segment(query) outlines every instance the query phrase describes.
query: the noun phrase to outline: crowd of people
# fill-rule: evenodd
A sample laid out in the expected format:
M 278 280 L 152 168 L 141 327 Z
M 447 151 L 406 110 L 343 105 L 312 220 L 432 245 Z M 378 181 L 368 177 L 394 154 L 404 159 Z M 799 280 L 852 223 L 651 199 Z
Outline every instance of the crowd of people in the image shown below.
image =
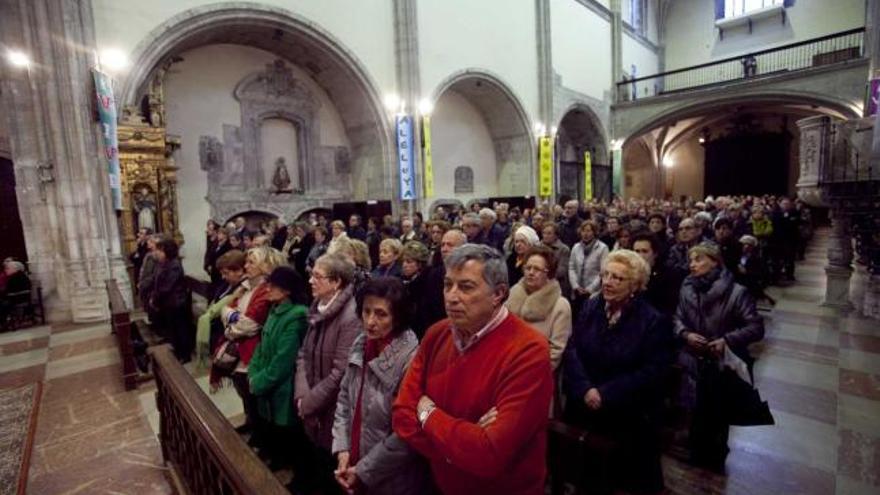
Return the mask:
M 25 265 L 22 262 L 10 257 L 3 260 L 0 266 L 0 331 L 4 331 L 10 329 L 13 325 L 13 310 L 17 305 L 28 304 L 31 300 L 31 283 L 27 273 Z
M 711 197 L 699 202 L 641 201 L 588 202 L 520 209 L 503 204 L 475 205 L 469 212 L 439 207 L 426 222 L 420 214 L 366 219 L 353 214 L 344 222 L 317 215 L 286 225 L 275 219 L 252 231 L 243 216 L 224 226 L 208 221 L 204 268 L 215 292 L 194 333 L 181 306 L 183 275 L 174 241 L 142 231 L 132 260 L 138 269 L 140 298 L 155 320 L 161 322 L 181 362 L 194 357 L 210 370 L 213 389 L 230 382 L 242 399 L 251 445 L 273 465 L 291 465 L 296 473 L 290 488 L 299 493 L 520 493 L 542 493 L 546 475 L 547 421 L 552 418 L 580 427 L 607 441 L 605 449 L 584 469 L 598 492 L 659 493 L 665 487 L 659 461 L 669 372 L 676 365 L 684 376 L 672 399 L 688 413 L 690 461 L 708 469 L 724 470 L 729 425 L 719 411 L 720 365 L 731 353 L 751 366 L 748 346 L 763 337 L 764 328 L 755 301 L 773 302 L 764 288 L 795 279 L 794 266 L 811 234 L 810 210 L 795 200 L 771 197 Z

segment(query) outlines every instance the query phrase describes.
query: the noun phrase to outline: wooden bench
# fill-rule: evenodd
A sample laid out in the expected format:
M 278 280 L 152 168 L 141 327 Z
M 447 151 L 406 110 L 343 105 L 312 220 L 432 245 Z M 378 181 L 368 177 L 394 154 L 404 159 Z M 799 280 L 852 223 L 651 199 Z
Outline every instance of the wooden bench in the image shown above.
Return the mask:
M 151 358 L 157 387 L 156 400 L 160 418 L 159 437 L 163 458 L 178 492 L 196 495 L 237 494 L 288 495 L 287 491 L 268 468 L 247 445 L 209 398 L 177 360 L 168 344 L 149 348 L 148 352 Z
M 138 373 L 135 361 L 134 350 L 132 342 L 132 330 L 131 313 L 124 299 L 115 279 L 106 279 L 105 284 L 108 297 L 111 317 L 111 324 L 112 332 L 116 337 L 121 360 L 125 390 L 134 390 L 137 386 L 137 379 Z

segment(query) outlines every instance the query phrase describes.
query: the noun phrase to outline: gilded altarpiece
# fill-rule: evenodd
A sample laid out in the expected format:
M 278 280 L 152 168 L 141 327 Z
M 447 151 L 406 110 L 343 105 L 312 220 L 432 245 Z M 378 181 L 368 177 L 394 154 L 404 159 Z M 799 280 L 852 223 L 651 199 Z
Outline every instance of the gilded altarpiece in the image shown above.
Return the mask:
M 120 229 L 124 246 L 129 254 L 136 249 L 136 234 L 140 228 L 148 228 L 153 232 L 171 235 L 178 243 L 183 243 L 183 238 L 179 228 L 179 219 L 176 196 L 177 182 L 177 168 L 174 163 L 173 154 L 180 145 L 179 137 L 167 135 L 164 127 L 153 127 L 136 119 L 124 118 L 118 129 L 121 182 L 123 198 L 123 209 L 120 220 Z

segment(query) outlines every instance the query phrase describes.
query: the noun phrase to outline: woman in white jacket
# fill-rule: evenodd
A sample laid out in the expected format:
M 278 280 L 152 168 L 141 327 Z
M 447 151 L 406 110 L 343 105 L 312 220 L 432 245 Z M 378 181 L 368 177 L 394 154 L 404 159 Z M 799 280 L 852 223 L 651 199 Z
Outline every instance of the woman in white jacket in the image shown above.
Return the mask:
M 593 220 L 583 221 L 579 228 L 580 242 L 576 243 L 572 248 L 568 267 L 569 279 L 572 289 L 572 314 L 577 315 L 581 305 L 586 300 L 593 294 L 599 291 L 601 286 L 601 266 L 608 253 L 608 247 L 598 239 L 598 226 Z

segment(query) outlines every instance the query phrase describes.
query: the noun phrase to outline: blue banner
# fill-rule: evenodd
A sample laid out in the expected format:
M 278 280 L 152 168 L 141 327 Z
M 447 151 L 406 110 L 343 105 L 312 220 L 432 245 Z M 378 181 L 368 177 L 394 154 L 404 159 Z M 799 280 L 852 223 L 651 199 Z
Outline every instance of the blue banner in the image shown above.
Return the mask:
M 413 157 L 413 124 L 411 116 L 405 115 L 401 115 L 396 118 L 397 144 L 397 152 L 400 181 L 400 196 L 401 200 L 412 200 L 417 198 L 416 191 Z
M 109 76 L 97 70 L 93 70 L 96 90 L 98 112 L 101 125 L 104 148 L 104 154 L 108 161 L 109 184 L 111 189 L 112 205 L 115 210 L 122 210 L 122 199 L 120 177 L 120 171 L 117 128 L 117 114 L 116 103 L 113 95 L 111 81 Z

